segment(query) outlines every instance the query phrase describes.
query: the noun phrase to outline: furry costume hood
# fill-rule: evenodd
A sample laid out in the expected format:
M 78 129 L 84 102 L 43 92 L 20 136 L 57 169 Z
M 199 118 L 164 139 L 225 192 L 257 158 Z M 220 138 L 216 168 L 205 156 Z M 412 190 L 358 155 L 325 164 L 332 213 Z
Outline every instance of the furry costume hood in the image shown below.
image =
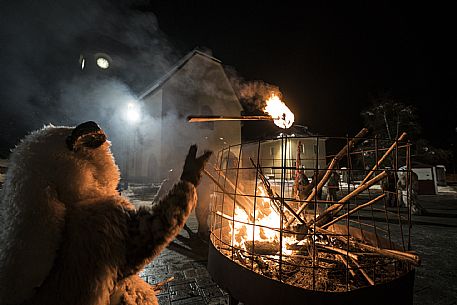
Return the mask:
M 105 141 L 98 147 L 87 145 L 71 150 L 68 145 L 68 139 L 76 128 L 68 127 L 57 127 L 50 125 L 26 136 L 14 150 L 10 158 L 10 163 L 0 199 L 0 303 L 13 304 L 20 303 L 32 296 L 36 288 L 41 285 L 49 273 L 58 249 L 65 220 L 66 209 L 76 202 L 117 195 L 116 187 L 119 181 L 120 174 L 109 148 L 111 142 Z

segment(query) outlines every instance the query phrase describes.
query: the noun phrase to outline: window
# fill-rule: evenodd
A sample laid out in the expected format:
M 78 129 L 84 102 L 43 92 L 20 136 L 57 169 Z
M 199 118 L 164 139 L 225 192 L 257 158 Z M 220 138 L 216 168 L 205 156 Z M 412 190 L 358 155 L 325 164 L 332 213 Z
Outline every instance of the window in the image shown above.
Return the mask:
M 271 148 L 270 146 L 270 156 L 273 157 L 275 156 L 275 149 L 273 145 Z

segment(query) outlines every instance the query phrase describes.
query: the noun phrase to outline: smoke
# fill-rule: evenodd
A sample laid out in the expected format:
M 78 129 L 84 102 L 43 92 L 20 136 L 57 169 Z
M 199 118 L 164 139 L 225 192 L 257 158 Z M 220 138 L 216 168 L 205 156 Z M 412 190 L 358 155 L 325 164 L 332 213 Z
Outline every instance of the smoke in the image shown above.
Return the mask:
M 24 134 L 49 123 L 57 125 L 73 125 L 88 119 L 95 120 L 108 129 L 114 129 L 116 124 L 111 124 L 120 118 L 121 109 L 128 101 L 133 99 L 149 84 L 165 73 L 180 55 L 160 31 L 154 14 L 140 11 L 135 8 L 142 4 L 137 1 L 110 1 L 106 0 L 56 1 L 47 0 L 35 1 L 3 1 L 0 11 L 0 65 L 2 69 L 0 76 L 0 141 L 8 148 L 13 147 Z M 87 60 L 92 59 L 95 52 L 107 53 L 112 59 L 112 67 L 102 74 L 93 63 L 87 62 L 85 70 L 81 70 L 80 57 L 87 56 Z M 5 155 L 5 150 L 3 146 L 0 153 Z
M 260 80 L 248 81 L 241 77 L 236 70 L 232 67 L 226 67 L 225 69 L 231 83 L 246 113 L 253 113 L 251 114 L 262 112 L 266 105 L 266 100 L 273 94 L 277 95 L 280 98 L 282 98 L 282 94 L 278 86 L 270 84 Z

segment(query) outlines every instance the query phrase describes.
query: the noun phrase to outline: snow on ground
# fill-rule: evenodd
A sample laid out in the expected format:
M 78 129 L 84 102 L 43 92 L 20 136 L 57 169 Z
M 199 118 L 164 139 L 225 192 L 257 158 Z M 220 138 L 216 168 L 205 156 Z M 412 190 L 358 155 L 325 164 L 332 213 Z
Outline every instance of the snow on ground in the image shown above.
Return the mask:
M 444 193 L 453 194 L 457 195 L 457 185 L 451 185 L 453 186 L 447 185 L 449 186 L 438 186 L 438 193 Z

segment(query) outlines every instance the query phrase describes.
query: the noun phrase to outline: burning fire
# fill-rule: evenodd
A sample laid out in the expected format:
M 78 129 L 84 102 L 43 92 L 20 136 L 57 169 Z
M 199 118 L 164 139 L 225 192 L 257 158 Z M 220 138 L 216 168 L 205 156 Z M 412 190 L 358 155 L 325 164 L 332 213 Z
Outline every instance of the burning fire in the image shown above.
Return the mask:
M 255 242 L 260 242 L 279 243 L 280 237 L 280 223 L 281 219 L 279 214 L 270 207 L 270 200 L 264 188 L 259 185 L 258 190 L 259 199 L 263 201 L 261 205 L 265 207 L 256 215 L 255 226 L 250 222 L 248 214 L 242 209 L 237 206 L 235 207 L 234 224 L 230 223 L 230 235 L 233 239 L 233 245 L 246 251 L 254 239 Z M 289 237 L 283 237 L 282 254 L 289 255 L 293 252 L 287 249 L 287 245 L 293 244 L 298 242 L 295 238 Z
M 294 114 L 290 110 L 280 99 L 276 94 L 272 93 L 270 97 L 266 102 L 266 108 L 265 106 L 264 111 L 274 118 L 274 122 L 277 126 L 285 129 L 291 127 L 294 122 Z

